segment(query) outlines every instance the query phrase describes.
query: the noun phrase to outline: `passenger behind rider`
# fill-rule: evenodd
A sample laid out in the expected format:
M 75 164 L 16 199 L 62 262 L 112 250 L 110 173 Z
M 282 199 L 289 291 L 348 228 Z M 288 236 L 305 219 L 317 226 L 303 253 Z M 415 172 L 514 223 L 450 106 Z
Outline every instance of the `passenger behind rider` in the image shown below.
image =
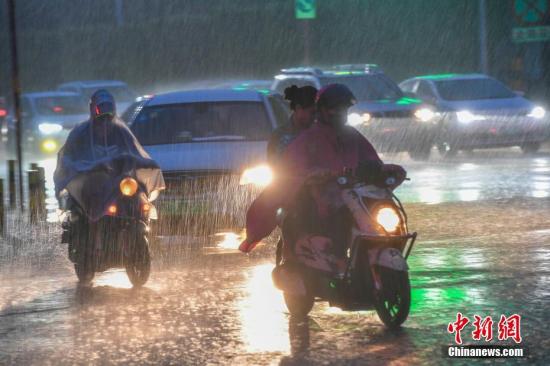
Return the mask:
M 287 123 L 277 128 L 272 134 L 268 143 L 267 154 L 269 164 L 274 167 L 283 154 L 286 149 L 302 132 L 311 127 L 315 119 L 315 101 L 317 89 L 311 86 L 298 87 L 293 85 L 284 90 L 285 99 L 290 102 L 290 107 L 292 111 L 292 115 Z

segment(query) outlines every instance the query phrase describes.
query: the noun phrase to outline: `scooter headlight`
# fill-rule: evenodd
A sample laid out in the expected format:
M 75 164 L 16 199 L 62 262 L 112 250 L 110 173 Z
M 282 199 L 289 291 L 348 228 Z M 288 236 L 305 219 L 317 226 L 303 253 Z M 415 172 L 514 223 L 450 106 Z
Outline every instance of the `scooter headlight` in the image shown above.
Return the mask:
M 387 232 L 395 232 L 399 226 L 401 220 L 398 214 L 394 208 L 388 207 L 384 207 L 379 209 L 376 216 L 377 223 L 383 227 Z
M 132 178 L 128 177 L 123 179 L 120 183 L 120 190 L 123 195 L 128 197 L 132 196 L 137 192 L 138 188 L 138 184 L 136 180 Z
M 270 167 L 266 165 L 261 165 L 256 167 L 247 169 L 244 171 L 240 179 L 240 185 L 245 185 L 252 184 L 260 187 L 264 187 L 269 185 L 273 179 L 273 173 Z

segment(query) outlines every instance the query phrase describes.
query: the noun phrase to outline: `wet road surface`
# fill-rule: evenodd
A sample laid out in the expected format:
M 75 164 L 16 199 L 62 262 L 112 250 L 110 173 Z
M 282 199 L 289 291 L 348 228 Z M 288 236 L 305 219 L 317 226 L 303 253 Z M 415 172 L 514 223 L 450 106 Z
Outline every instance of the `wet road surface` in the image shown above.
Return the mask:
M 413 302 L 410 317 L 400 332 L 391 332 L 384 329 L 374 312 L 347 313 L 318 302 L 307 322 L 297 323 L 290 321 L 280 293 L 273 287 L 270 277 L 273 261 L 269 244 L 251 256 L 244 256 L 229 248 L 239 241 L 228 235 L 220 246 L 192 252 L 184 259 L 167 263 L 157 258 L 151 277 L 145 288 L 133 290 L 124 272 L 112 271 L 97 276 L 92 288 L 78 288 L 71 265 L 65 257 L 66 247 L 55 244 L 58 231 L 51 229 L 40 247 L 40 256 L 32 260 L 12 258 L 0 268 L 0 364 L 232 364 L 236 365 L 373 364 L 461 364 L 484 363 L 480 360 L 451 360 L 442 356 L 442 346 L 452 344 L 454 336 L 447 333 L 447 324 L 455 320 L 459 311 L 470 318 L 490 315 L 497 322 L 501 315 L 522 314 L 522 336 L 530 358 L 517 361 L 502 359 L 496 362 L 549 364 L 550 334 L 546 323 L 550 315 L 550 155 L 543 153 L 526 158 L 515 150 L 507 149 L 444 161 L 436 159 L 427 163 L 413 162 L 401 156 L 392 157 L 407 168 L 412 179 L 398 192 L 410 216 L 410 227 L 421 234 L 409 260 Z M 467 327 L 461 336 L 469 343 L 472 328 Z M 494 340 L 489 344 L 504 344 Z

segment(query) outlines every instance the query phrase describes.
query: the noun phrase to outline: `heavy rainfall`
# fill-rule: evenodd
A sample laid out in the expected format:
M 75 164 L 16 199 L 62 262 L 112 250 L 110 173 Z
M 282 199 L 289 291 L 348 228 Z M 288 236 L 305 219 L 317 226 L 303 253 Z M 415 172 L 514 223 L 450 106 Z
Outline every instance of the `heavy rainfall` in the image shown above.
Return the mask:
M 132 364 L 137 365 L 402 365 L 550 363 L 550 246 L 550 0 L 183 0 L 0 0 L 0 334 L 0 365 Z M 452 346 L 521 351 L 520 357 L 452 358 Z M 476 336 L 475 316 L 495 321 Z M 458 343 L 460 316 L 469 318 Z M 300 118 L 310 122 L 297 130 Z

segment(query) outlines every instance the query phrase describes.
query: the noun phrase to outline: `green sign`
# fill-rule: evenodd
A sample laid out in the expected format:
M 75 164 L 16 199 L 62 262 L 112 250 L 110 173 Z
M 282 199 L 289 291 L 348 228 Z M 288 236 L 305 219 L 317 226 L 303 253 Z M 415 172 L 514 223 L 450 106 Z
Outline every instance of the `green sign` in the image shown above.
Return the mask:
M 295 15 L 296 19 L 316 19 L 316 0 L 295 0 Z
M 542 42 L 550 40 L 550 26 L 540 26 L 536 27 L 529 27 L 513 28 L 512 33 L 512 38 L 515 43 L 532 42 Z
M 550 19 L 550 0 L 514 0 L 514 13 L 516 26 L 512 31 L 512 39 L 514 43 L 535 42 L 541 42 L 550 41 L 550 24 L 548 23 Z

